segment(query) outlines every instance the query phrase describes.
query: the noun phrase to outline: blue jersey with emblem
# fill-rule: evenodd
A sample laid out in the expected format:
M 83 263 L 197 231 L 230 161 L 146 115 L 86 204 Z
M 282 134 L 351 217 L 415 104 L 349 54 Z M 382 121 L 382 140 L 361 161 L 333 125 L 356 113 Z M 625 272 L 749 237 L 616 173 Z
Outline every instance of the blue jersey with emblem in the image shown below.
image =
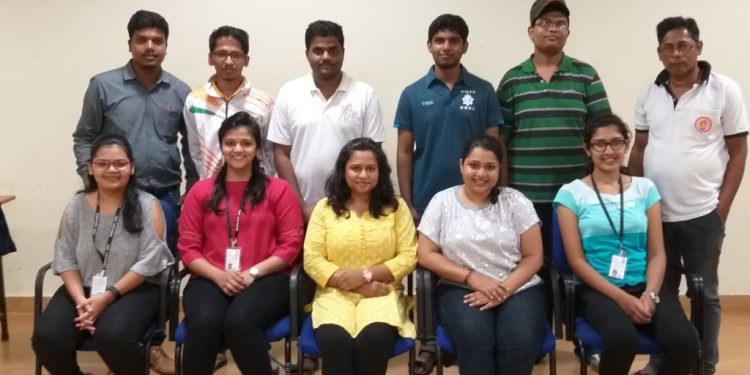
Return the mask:
M 415 145 L 413 157 L 412 184 L 412 198 L 415 209 L 421 214 L 435 193 L 450 187 L 463 183 L 459 168 L 459 161 L 465 144 L 471 137 L 484 134 L 486 129 L 503 124 L 502 114 L 492 84 L 470 73 L 462 65 L 459 79 L 451 90 L 436 76 L 433 68 L 423 77 L 404 89 L 399 101 L 395 118 L 394 127 L 400 130 L 412 132 Z

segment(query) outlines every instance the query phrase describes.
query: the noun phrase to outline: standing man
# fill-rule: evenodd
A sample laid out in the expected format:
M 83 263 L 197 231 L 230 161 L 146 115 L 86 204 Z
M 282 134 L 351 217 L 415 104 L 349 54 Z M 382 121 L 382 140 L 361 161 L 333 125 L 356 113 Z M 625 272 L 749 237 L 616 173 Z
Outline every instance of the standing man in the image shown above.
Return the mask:
M 268 136 L 268 140 L 274 143 L 273 149 L 276 169 L 279 176 L 287 181 L 295 189 L 302 205 L 306 222 L 309 218 L 315 204 L 325 196 L 324 189 L 325 180 L 331 170 L 342 147 L 350 140 L 359 137 L 368 137 L 379 143 L 385 141 L 379 103 L 372 87 L 348 76 L 341 70 L 344 59 L 344 37 L 342 27 L 334 22 L 318 20 L 310 24 L 305 33 L 306 54 L 312 73 L 284 84 L 280 90 L 272 115 Z
M 465 141 L 482 133 L 498 138 L 499 126 L 504 121 L 491 84 L 467 71 L 460 62 L 462 57 L 468 50 L 468 25 L 459 15 L 442 14 L 429 25 L 427 47 L 435 62 L 425 75 L 404 89 L 399 101 L 393 126 L 398 129 L 397 161 L 397 171 L 400 193 L 411 209 L 414 219 L 418 220 L 434 194 L 442 190 L 462 183 L 459 165 Z
M 703 279 L 705 296 L 702 348 L 705 375 L 714 375 L 719 358 L 718 341 L 721 313 L 718 289 L 718 264 L 725 232 L 725 224 L 743 176 L 747 154 L 748 119 L 743 97 L 738 84 L 729 78 L 713 71 L 709 62 L 697 60 L 703 46 L 696 21 L 692 18 L 670 17 L 663 20 L 657 25 L 658 55 L 665 68 L 640 92 L 635 111 L 635 141 L 629 161 L 629 168 L 634 175 L 642 175 L 654 181 L 662 196 L 662 215 L 667 262 L 667 269 L 663 286 L 667 292 L 677 294 L 682 271 L 699 274 Z M 658 373 L 659 359 L 653 357 L 647 371 Z
M 169 30 L 166 20 L 157 13 L 141 10 L 133 14 L 127 26 L 129 36 L 128 45 L 132 58 L 122 67 L 99 74 L 92 78 L 85 94 L 81 117 L 73 134 L 75 155 L 79 173 L 88 185 L 87 166 L 93 141 L 98 135 L 114 133 L 124 135 L 133 147 L 136 170 L 136 186 L 159 199 L 167 225 L 167 241 L 170 249 L 175 250 L 176 238 L 176 222 L 179 215 L 179 203 L 181 179 L 180 152 L 177 143 L 179 133 L 181 137 L 183 158 L 188 188 L 197 180 L 197 174 L 189 154 L 182 111 L 189 88 L 185 83 L 162 69 L 161 65 L 166 55 Z M 151 350 L 151 367 L 163 374 L 174 374 L 174 363 L 158 345 Z
M 206 84 L 193 90 L 186 100 L 183 112 L 188 131 L 188 136 L 191 156 L 201 179 L 217 175 L 223 163 L 223 159 L 218 138 L 218 130 L 224 119 L 240 111 L 248 112 L 260 125 L 263 141 L 267 136 L 273 104 L 273 97 L 267 93 L 252 87 L 243 75 L 243 69 L 249 65 L 249 37 L 246 31 L 230 26 L 222 26 L 212 32 L 209 38 L 208 64 L 214 67 L 215 73 Z M 263 147 L 259 146 L 261 163 L 267 175 L 275 174 L 272 156 L 272 145 L 265 141 Z
M 497 90 L 497 96 L 502 108 L 505 123 L 501 128 L 501 138 L 507 144 L 509 176 L 509 184 L 522 192 L 531 200 L 542 223 L 542 236 L 545 258 L 551 257 L 552 222 L 552 201 L 560 186 L 584 175 L 588 159 L 583 148 L 583 127 L 587 121 L 598 114 L 610 112 L 609 102 L 603 85 L 595 69 L 589 65 L 564 54 L 563 49 L 570 33 L 569 10 L 563 0 L 536 0 L 531 7 L 528 34 L 534 46 L 534 53 L 530 58 L 505 73 Z

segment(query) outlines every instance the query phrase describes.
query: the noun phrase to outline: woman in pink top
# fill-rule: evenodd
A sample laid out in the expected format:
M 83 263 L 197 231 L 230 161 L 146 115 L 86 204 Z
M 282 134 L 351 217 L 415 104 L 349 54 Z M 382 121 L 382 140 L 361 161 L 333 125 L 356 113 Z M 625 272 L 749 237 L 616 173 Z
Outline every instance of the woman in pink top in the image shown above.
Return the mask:
M 183 300 L 185 315 L 186 334 L 182 367 L 186 375 L 213 373 L 214 362 L 223 337 L 231 352 L 242 374 L 271 374 L 271 366 L 263 333 L 264 329 L 289 312 L 289 272 L 299 253 L 303 235 L 303 221 L 297 197 L 286 181 L 265 175 L 259 161 L 258 146 L 262 144 L 259 126 L 251 116 L 244 112 L 240 112 L 224 120 L 218 132 L 224 163 L 218 175 L 195 184 L 186 196 L 180 219 L 178 248 L 182 261 L 192 275 L 185 289 Z

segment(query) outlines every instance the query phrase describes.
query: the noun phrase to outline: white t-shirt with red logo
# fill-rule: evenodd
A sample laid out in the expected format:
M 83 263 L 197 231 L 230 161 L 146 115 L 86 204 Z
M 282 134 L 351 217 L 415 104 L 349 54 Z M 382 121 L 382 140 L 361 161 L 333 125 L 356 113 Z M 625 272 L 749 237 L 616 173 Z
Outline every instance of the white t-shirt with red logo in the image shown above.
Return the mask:
M 724 137 L 739 136 L 748 133 L 748 119 L 743 97 L 739 85 L 728 77 L 710 71 L 701 83 L 696 84 L 675 103 L 665 84 L 651 82 L 641 92 L 635 105 L 635 130 L 649 133 L 643 161 L 644 175 L 655 183 L 662 197 L 663 222 L 685 221 L 707 214 L 715 209 L 729 156 Z

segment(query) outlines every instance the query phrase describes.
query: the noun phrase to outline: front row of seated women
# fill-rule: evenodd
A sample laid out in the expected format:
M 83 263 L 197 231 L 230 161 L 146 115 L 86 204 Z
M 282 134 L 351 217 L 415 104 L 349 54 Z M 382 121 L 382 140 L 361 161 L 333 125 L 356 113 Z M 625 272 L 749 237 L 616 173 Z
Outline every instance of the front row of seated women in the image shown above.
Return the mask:
M 367 138 L 354 139 L 343 148 L 325 185 L 326 197 L 315 206 L 304 242 L 304 268 L 317 285 L 312 307 L 312 323 L 321 353 L 324 374 L 385 374 L 394 342 L 400 337 L 415 338 L 415 329 L 406 311 L 412 302 L 405 297 L 401 280 L 414 269 L 416 262 L 441 277 L 436 292 L 439 319 L 455 343 L 460 374 L 531 374 L 545 330 L 548 305 L 538 272 L 542 264 L 540 224 L 531 202 L 515 189 L 498 186 L 502 162 L 500 143 L 483 135 L 468 142 L 459 165 L 464 184 L 439 192 L 428 206 L 416 231 L 408 206 L 393 193 L 388 160 L 378 144 Z M 186 332 L 182 369 L 187 374 L 211 374 L 216 353 L 226 344 L 243 374 L 271 374 L 271 367 L 262 330 L 289 313 L 289 274 L 301 247 L 304 226 L 296 194 L 285 181 L 264 174 L 258 159 L 261 141 L 259 125 L 244 112 L 225 119 L 218 134 L 225 163 L 218 176 L 196 183 L 185 199 L 180 224 L 179 252 L 191 275 L 183 294 Z M 126 140 L 116 136 L 105 136 L 94 143 L 89 169 L 92 183 L 67 206 L 62 222 L 52 267 L 65 281 L 34 328 L 33 346 L 44 366 L 53 374 L 78 374 L 74 350 L 83 335 L 92 333 L 97 349 L 108 366 L 117 374 L 136 374 L 146 365 L 137 345 L 138 336 L 157 313 L 158 294 L 153 278 L 173 261 L 164 241 L 164 222 L 157 201 L 132 187 L 132 154 Z M 665 267 L 658 194 L 651 181 L 622 174 L 619 170 L 630 138 L 626 125 L 613 115 L 587 123 L 584 148 L 591 158 L 591 174 L 562 187 L 555 201 L 568 260 L 578 279 L 577 296 L 578 313 L 588 320 L 604 338 L 600 367 L 602 374 L 627 374 L 636 351 L 635 328 L 648 330 L 665 351 L 659 374 L 689 374 L 698 354 L 698 338 L 673 295 L 659 293 Z

